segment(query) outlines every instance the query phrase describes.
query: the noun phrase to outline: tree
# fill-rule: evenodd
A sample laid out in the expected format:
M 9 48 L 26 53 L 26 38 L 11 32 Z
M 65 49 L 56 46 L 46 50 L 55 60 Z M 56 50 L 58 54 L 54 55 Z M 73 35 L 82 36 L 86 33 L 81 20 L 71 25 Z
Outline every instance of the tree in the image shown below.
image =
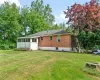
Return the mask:
M 63 22 L 64 23 L 59 23 L 59 25 L 62 29 L 66 29 L 67 28 L 65 23 Z
M 28 25 L 30 28 L 30 34 L 32 34 L 40 31 L 47 30 L 49 26 L 48 25 L 44 20 L 37 12 L 33 11 L 31 11 L 28 15 L 27 20 L 28 18 Z
M 19 13 L 19 8 L 15 5 L 17 4 L 12 3 L 14 4 L 10 4 L 7 2 L 3 3 L 5 4 L 0 5 L 0 49 L 2 45 L 2 44 L 9 48 L 9 46 L 12 46 L 12 44 L 15 44 L 18 36 L 19 36 L 20 31 L 22 28 L 22 26 L 20 22 L 21 17 Z
M 74 28 L 73 32 L 74 34 L 72 35 L 76 36 L 76 40 L 79 51 L 80 53 L 80 49 L 81 45 L 79 41 L 78 42 L 77 34 L 78 36 L 83 29 L 89 36 L 89 32 L 91 31 L 94 32 L 100 28 L 100 7 L 96 1 L 97 0 L 91 0 L 90 2 L 83 5 L 79 4 L 76 4 L 76 3 L 70 7 L 67 7 L 69 8 L 65 11 L 64 12 L 66 16 L 66 18 L 70 19 L 68 21 L 68 23 L 73 24 L 73 28 Z
M 11 6 L 8 2 L 4 2 L 6 3 L 0 6 L 0 31 L 1 31 L 0 35 L 1 39 L 5 39 L 3 40 L 7 39 L 13 42 L 15 42 L 17 37 L 18 37 L 18 34 L 22 27 L 19 20 L 20 20 L 21 17 L 19 13 L 19 9 L 16 5 L 16 4 L 13 3 Z
M 43 16 L 43 18 L 49 26 L 53 26 L 52 25 L 54 21 L 54 16 L 52 14 L 52 7 L 51 9 L 49 4 L 45 5 L 43 4 L 43 0 L 34 0 L 36 1 L 32 1 L 31 5 L 31 9 L 32 11 L 36 11 L 42 18 Z
M 26 6 L 25 5 L 22 9 L 21 7 L 21 23 L 23 26 L 22 31 L 20 31 L 24 33 L 24 35 L 26 35 L 28 34 L 27 28 L 29 27 L 28 19 L 28 16 L 30 12 L 30 8 Z M 21 35 L 22 35 L 23 34 L 21 34 Z
M 70 9 L 69 6 L 67 11 L 64 11 L 66 15 L 66 18 L 70 18 L 69 19 L 68 23 L 71 23 L 75 25 L 74 27 L 77 29 L 82 30 L 83 29 L 87 31 L 92 30 L 92 31 L 96 29 L 98 29 L 100 22 L 100 7 L 96 1 L 97 0 L 91 0 L 90 2 L 85 4 L 86 5 L 77 4 L 75 3 Z
M 61 27 L 57 24 L 52 25 L 54 26 L 49 27 L 49 30 L 54 30 L 61 29 Z

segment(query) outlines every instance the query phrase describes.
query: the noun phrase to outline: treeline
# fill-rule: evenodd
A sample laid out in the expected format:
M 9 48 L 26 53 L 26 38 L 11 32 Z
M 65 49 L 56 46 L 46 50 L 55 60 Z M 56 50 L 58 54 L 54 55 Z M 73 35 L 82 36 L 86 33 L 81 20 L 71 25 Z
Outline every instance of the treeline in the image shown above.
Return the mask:
M 17 7 L 15 3 L 11 4 L 7 2 L 3 3 L 5 4 L 0 5 L 0 49 L 11 49 L 16 47 L 16 41 L 19 36 L 23 36 L 35 33 L 41 31 L 51 29 L 60 29 L 65 27 L 66 26 L 62 24 L 62 27 L 56 24 L 56 25 L 53 24 L 55 20 L 54 15 L 52 15 L 52 9 L 49 4 L 45 5 L 44 6 L 43 0 L 35 0 L 34 2 L 33 0 L 30 7 L 26 6 L 22 7 L 24 8 Z

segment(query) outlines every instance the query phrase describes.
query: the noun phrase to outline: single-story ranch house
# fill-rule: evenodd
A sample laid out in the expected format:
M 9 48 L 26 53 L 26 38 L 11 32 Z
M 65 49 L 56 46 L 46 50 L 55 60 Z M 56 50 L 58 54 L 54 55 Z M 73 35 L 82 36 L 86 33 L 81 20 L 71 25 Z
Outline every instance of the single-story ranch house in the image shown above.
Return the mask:
M 36 50 L 51 50 L 66 51 L 71 51 L 72 49 L 72 47 L 71 42 L 72 42 L 71 38 L 71 34 L 70 34 L 63 30 L 47 30 L 49 31 L 44 31 L 34 34 L 23 37 L 19 37 L 17 41 L 17 49 L 21 49 Z

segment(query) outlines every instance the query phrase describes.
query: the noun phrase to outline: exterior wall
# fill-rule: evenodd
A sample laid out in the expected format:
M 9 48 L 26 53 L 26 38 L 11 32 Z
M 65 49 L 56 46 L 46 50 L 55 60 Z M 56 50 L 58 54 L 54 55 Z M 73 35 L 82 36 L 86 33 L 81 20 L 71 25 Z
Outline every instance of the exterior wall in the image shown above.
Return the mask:
M 37 42 L 32 42 L 32 39 L 30 39 L 30 42 L 17 42 L 17 49 L 25 49 L 34 50 L 38 50 L 38 40 L 37 38 Z
M 37 42 L 33 42 L 31 41 L 30 45 L 31 43 L 30 47 L 30 50 L 38 50 L 38 40 L 37 38 Z
M 40 50 L 56 50 L 56 48 L 54 47 L 39 47 Z
M 38 50 L 38 43 L 34 42 L 32 42 L 30 46 L 30 50 Z
M 52 40 L 51 41 L 49 36 L 44 36 L 42 41 L 40 37 L 39 40 L 39 49 L 48 50 L 56 50 L 57 47 L 59 51 L 71 51 L 71 35 L 67 34 L 65 35 L 60 35 L 61 40 L 59 41 L 61 42 L 57 42 L 57 36 L 52 36 Z
M 59 49 L 57 50 L 62 51 L 72 51 L 71 47 L 69 48 L 63 47 L 59 47 Z
M 56 49 L 56 47 L 39 47 L 40 50 L 50 50 L 55 51 Z M 71 48 L 59 47 L 58 46 L 58 51 L 71 51 Z
M 17 42 L 17 49 L 30 49 L 30 42 Z

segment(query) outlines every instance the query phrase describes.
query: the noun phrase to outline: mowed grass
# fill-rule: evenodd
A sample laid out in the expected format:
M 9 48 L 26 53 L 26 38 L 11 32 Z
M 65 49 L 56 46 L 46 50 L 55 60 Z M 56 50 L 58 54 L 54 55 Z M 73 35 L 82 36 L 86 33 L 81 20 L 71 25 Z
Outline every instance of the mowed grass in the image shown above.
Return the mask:
M 93 75 L 90 75 L 82 71 L 82 69 L 85 65 L 86 62 L 100 62 L 100 56 L 98 56 L 90 54 L 80 54 L 76 53 L 60 52 L 44 51 L 0 51 L 0 80 L 100 80 L 100 77 L 97 77 Z

